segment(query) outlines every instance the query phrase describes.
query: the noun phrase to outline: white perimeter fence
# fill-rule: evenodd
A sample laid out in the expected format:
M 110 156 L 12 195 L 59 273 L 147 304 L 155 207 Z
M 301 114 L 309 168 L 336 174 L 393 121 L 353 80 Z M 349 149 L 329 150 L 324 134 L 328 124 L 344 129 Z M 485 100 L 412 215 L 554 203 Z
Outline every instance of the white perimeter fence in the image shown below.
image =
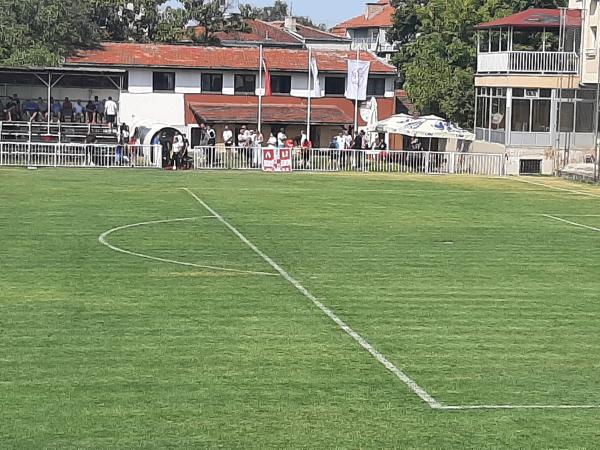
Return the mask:
M 292 166 L 294 171 L 331 172 L 423 173 L 428 174 L 468 174 L 490 176 L 505 176 L 505 160 L 504 155 L 446 152 L 410 151 L 372 151 L 321 149 L 300 150 L 292 149 Z M 0 143 L 0 166 L 77 167 L 99 167 L 110 168 L 117 167 L 162 168 L 162 150 L 160 145 L 117 145 L 38 143 Z M 263 158 L 261 149 L 253 148 L 196 147 L 189 153 L 196 170 L 262 170 Z
M 294 171 L 333 172 L 367 172 L 400 173 L 451 174 L 468 174 L 490 176 L 505 176 L 505 156 L 500 154 L 489 154 L 417 151 L 371 151 L 324 149 L 312 149 L 308 150 L 292 149 L 292 166 Z M 196 147 L 192 152 L 194 167 L 200 170 L 262 170 L 262 149 L 252 148 Z
M 115 145 L 79 144 L 36 143 L 10 143 L 2 142 L 0 146 L 0 166 L 28 166 L 51 167 L 125 167 L 148 168 L 161 168 L 161 146 L 139 145 L 127 145 L 123 146 Z

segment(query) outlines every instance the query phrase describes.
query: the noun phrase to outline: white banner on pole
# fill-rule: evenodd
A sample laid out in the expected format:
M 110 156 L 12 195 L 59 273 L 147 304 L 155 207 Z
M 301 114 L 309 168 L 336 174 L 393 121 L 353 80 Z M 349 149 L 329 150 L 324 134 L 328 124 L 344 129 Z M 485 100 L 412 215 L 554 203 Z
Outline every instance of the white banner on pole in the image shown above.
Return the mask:
M 367 100 L 367 87 L 370 68 L 370 62 L 357 60 L 348 60 L 348 71 L 345 96 L 346 98 L 354 100 Z
M 311 72 L 313 79 L 313 86 L 312 97 L 321 97 L 321 88 L 320 84 L 318 67 L 316 58 L 312 57 L 310 65 Z

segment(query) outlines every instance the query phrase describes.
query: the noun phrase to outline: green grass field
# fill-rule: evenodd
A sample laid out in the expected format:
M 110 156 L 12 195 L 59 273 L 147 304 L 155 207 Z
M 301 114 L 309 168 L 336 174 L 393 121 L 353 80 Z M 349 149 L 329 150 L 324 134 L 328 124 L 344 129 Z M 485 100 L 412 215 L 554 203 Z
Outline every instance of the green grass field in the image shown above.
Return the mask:
M 600 189 L 549 179 L 533 180 L 562 190 L 506 179 L 410 176 L 223 173 L 176 173 L 137 171 L 0 169 L 0 449 L 258 448 L 547 449 L 600 447 Z M 442 405 L 599 406 L 591 409 L 433 409 L 340 328 L 284 277 L 245 272 L 277 272 L 182 188 L 188 188 Z M 127 225 L 186 218 L 193 220 L 155 223 L 116 230 L 105 238 L 111 246 L 142 255 L 189 264 L 181 265 L 118 252 L 98 242 L 100 234 Z M 589 227 L 580 227 L 541 215 L 546 214 Z

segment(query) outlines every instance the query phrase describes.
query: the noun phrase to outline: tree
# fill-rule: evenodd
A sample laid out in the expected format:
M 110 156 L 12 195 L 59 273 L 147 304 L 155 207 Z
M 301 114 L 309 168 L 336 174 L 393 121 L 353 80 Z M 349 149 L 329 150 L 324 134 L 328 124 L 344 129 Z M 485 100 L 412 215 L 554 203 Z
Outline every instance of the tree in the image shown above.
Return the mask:
M 188 19 L 197 25 L 197 28 L 193 29 L 189 32 L 189 36 L 195 43 L 204 45 L 217 44 L 220 43 L 215 34 L 221 32 L 230 32 L 234 31 L 247 32 L 247 26 L 240 16 L 235 16 L 227 17 L 223 9 L 219 0 L 184 0 L 183 5 Z
M 92 19 L 90 7 L 85 1 L 65 0 L 32 0 L 17 2 L 6 0 L 0 0 L 0 63 L 7 65 L 26 65 L 49 66 L 58 65 L 64 57 L 71 55 L 79 49 L 96 47 L 100 38 L 100 32 Z
M 390 35 L 390 40 L 398 41 L 403 45 L 393 60 L 400 70 L 408 96 L 421 113 L 442 115 L 463 125 L 471 126 L 473 121 L 474 89 L 474 77 L 476 69 L 476 24 L 532 7 L 551 7 L 565 6 L 565 0 L 430 0 L 426 1 L 410 0 L 393 0 L 396 10 L 394 27 Z
M 155 36 L 161 21 L 161 16 L 158 9 L 164 0 L 135 0 L 131 1 L 123 0 L 91 0 L 92 14 L 97 24 L 103 32 L 103 39 L 111 41 L 118 41 L 151 42 L 155 40 Z M 180 29 L 184 28 L 182 23 Z
M 283 21 L 289 14 L 289 8 L 286 2 L 282 0 L 275 0 L 273 6 L 261 7 L 252 7 L 251 5 L 247 4 L 240 5 L 240 10 L 243 18 L 250 19 L 256 19 L 268 22 Z M 295 18 L 299 24 L 310 27 L 326 30 L 326 24 L 315 24 L 309 17 L 303 16 L 299 16 Z

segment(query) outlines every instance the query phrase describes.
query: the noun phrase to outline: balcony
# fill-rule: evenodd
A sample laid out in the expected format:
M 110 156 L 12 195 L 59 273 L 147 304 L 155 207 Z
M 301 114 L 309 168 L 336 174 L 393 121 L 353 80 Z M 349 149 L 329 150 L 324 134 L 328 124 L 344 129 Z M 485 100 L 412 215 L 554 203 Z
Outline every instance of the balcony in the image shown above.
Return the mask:
M 376 52 L 387 53 L 393 52 L 397 50 L 397 43 L 382 42 L 377 38 L 355 38 L 352 42 L 352 50 L 360 50 Z
M 499 52 L 479 53 L 477 61 L 477 72 L 481 74 L 490 73 L 499 73 L 508 74 L 512 73 L 533 74 L 549 74 L 553 75 L 568 74 L 578 74 L 580 65 L 579 56 L 574 52 L 554 52 L 532 51 L 503 51 Z

